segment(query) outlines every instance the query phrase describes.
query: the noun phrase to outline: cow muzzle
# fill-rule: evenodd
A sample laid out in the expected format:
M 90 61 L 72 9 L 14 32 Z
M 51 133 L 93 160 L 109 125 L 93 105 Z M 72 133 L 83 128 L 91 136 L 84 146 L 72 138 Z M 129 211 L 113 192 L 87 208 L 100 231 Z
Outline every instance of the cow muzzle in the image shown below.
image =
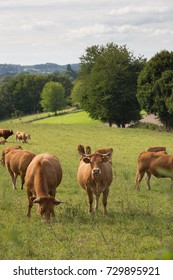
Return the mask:
M 93 176 L 96 177 L 100 176 L 101 174 L 101 170 L 98 168 L 94 168 L 92 171 Z

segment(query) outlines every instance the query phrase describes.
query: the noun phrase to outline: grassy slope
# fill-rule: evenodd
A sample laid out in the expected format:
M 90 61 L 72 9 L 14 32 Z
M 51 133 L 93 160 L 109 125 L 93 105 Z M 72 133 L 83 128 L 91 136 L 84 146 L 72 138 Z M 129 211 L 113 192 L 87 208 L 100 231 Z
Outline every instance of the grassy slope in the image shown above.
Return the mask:
M 0 127 L 6 127 L 31 133 L 31 142 L 22 146 L 37 153 L 48 151 L 56 155 L 60 158 L 64 172 L 62 182 L 57 191 L 57 198 L 67 202 L 56 207 L 56 221 L 52 221 L 49 225 L 42 223 L 34 205 L 30 221 L 26 220 L 27 202 L 26 192 L 20 190 L 20 182 L 19 178 L 17 191 L 12 190 L 9 173 L 0 165 L 0 259 L 147 259 L 154 253 L 171 244 L 173 231 L 173 224 L 172 203 L 173 197 L 169 179 L 158 180 L 152 177 L 152 192 L 147 192 L 145 181 L 141 182 L 141 190 L 138 194 L 133 188 L 138 154 L 143 150 L 152 145 L 166 145 L 169 153 L 173 153 L 171 133 L 151 131 L 139 129 L 120 129 L 110 128 L 98 122 L 88 118 L 86 113 L 80 112 L 50 118 L 32 123 L 24 123 L 25 119 L 17 123 L 13 121 L 0 123 Z M 88 203 L 86 194 L 78 185 L 76 181 L 76 174 L 79 162 L 79 158 L 76 148 L 79 143 L 92 146 L 92 150 L 104 147 L 110 147 L 114 148 L 113 161 L 113 167 L 114 179 L 110 189 L 108 208 L 109 213 L 107 217 L 102 216 L 102 203 L 100 198 L 99 212 L 92 216 L 88 215 Z M 13 135 L 9 140 L 8 146 L 16 143 Z

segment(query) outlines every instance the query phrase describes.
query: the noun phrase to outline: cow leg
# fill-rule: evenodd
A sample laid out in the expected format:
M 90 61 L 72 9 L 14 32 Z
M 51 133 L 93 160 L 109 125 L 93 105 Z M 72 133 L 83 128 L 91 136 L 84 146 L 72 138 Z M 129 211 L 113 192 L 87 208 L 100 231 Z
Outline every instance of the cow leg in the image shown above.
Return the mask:
M 146 181 L 148 190 L 151 190 L 150 181 L 151 177 L 151 173 L 150 172 L 146 172 Z
M 31 199 L 32 195 L 32 193 L 31 192 L 27 190 L 28 202 L 28 206 L 27 217 L 30 218 L 31 216 L 31 208 L 33 207 L 33 203 Z
M 170 189 L 172 189 L 173 185 L 173 178 L 171 178 L 171 184 Z
M 104 215 L 107 215 L 107 199 L 109 192 L 109 188 L 106 188 L 103 193 L 103 200 L 102 200 L 104 208 L 104 213 L 103 211 Z
M 92 191 L 88 188 L 87 191 L 89 202 L 89 213 L 93 213 L 93 195 Z
M 6 166 L 11 177 L 12 181 L 13 189 L 16 189 L 16 180 L 17 176 L 11 169 L 8 163 L 7 166 Z
M 95 210 L 98 211 L 99 198 L 98 194 L 97 196 L 96 194 L 96 199 Z
M 138 190 L 139 192 L 140 188 L 139 187 L 140 183 L 142 180 L 145 173 L 144 171 L 137 171 L 136 176 L 135 182 L 135 186 L 136 190 Z
M 21 174 L 21 190 L 23 190 L 23 186 L 25 182 L 25 176 Z
M 13 173 L 13 179 L 12 177 L 13 184 L 13 188 L 16 189 L 16 184 L 17 176 L 19 176 L 15 173 Z

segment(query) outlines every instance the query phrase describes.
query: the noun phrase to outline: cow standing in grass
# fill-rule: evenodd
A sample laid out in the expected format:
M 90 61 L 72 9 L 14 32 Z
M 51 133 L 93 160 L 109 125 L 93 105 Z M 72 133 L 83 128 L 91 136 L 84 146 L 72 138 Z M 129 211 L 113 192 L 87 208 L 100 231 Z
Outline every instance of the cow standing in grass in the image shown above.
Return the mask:
M 14 130 L 4 129 L 0 129 L 0 137 L 4 138 L 5 141 L 9 136 L 10 136 L 14 134 L 13 131 Z
M 137 173 L 136 171 L 135 186 L 138 191 L 139 189 L 139 185 L 142 180 L 145 173 L 147 174 L 147 178 L 146 179 L 148 190 L 151 190 L 150 181 L 151 175 L 152 175 L 158 178 L 171 178 L 171 188 L 173 184 L 173 155 L 169 155 L 164 153 L 163 151 L 157 152 L 150 152 L 146 151 L 141 153 L 138 158 Z
M 18 149 L 14 149 L 9 152 L 10 153 L 5 154 L 5 164 L 8 171 L 12 179 L 13 188 L 16 189 L 16 181 L 18 176 L 20 176 L 21 180 L 21 189 L 23 189 L 23 186 L 25 182 L 25 177 L 26 171 L 28 166 L 35 156 L 36 155 L 32 152 L 25 150 Z
M 87 193 L 89 201 L 89 212 L 92 213 L 93 211 L 93 198 L 95 194 L 96 200 L 96 210 L 98 210 L 98 203 L 101 193 L 103 194 L 103 198 L 104 214 L 107 214 L 107 200 L 109 192 L 109 188 L 112 182 L 113 177 L 112 170 L 112 165 L 110 161 L 112 155 L 113 149 L 111 149 L 111 152 L 105 153 L 101 153 L 97 152 L 90 154 L 82 154 L 82 157 L 80 161 L 78 170 L 77 175 L 77 180 L 79 184 Z

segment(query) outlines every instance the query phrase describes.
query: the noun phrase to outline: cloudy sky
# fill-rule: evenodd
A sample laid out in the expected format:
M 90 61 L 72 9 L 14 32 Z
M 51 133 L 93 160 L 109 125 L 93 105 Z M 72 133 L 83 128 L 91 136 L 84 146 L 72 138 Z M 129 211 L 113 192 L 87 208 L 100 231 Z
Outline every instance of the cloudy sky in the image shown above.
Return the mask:
M 145 0 L 143 1 L 135 0 L 42 0 L 38 1 L 34 0 L 0 0 L 0 64 L 7 63 L 26 65 L 38 64 L 49 62 L 60 64 L 76 63 L 80 62 L 79 57 L 85 53 L 86 48 L 95 45 L 105 45 L 111 42 L 119 45 L 126 45 L 130 51 L 133 51 L 135 56 L 142 55 L 149 59 L 162 49 L 173 50 L 173 0 Z

